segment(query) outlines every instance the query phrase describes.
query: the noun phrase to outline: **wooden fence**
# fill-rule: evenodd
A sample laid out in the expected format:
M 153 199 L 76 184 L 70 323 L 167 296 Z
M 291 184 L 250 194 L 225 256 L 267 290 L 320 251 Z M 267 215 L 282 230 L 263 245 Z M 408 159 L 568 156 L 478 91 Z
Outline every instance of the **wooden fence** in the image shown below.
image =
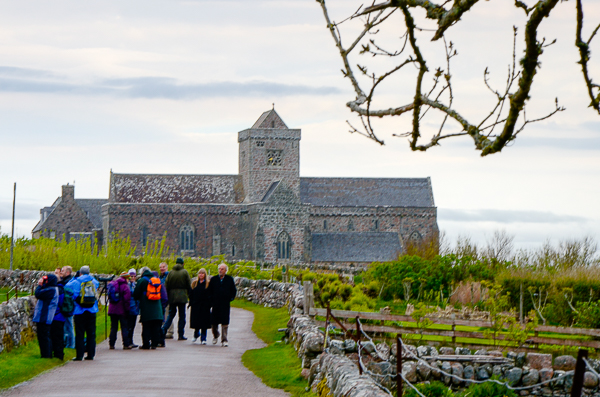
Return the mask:
M 420 335 L 439 336 L 448 338 L 453 344 L 457 343 L 457 338 L 470 338 L 469 345 L 489 345 L 490 338 L 481 331 L 466 331 L 456 330 L 456 326 L 465 326 L 490 329 L 490 322 L 482 321 L 454 320 L 433 318 L 434 324 L 441 324 L 449 326 L 449 330 L 425 329 L 420 329 L 413 326 L 403 325 L 402 323 L 416 323 L 412 316 L 385 314 L 380 313 L 337 310 L 332 309 L 331 314 L 342 322 L 344 326 L 349 329 L 356 326 L 346 321 L 358 317 L 363 320 L 370 320 L 379 321 L 381 324 L 362 324 L 362 329 L 367 332 L 412 334 L 413 335 Z M 535 348 L 540 344 L 594 348 L 600 349 L 600 329 L 589 329 L 547 326 L 538 326 L 528 338 L 526 344 Z M 564 339 L 553 336 L 539 335 L 546 332 L 574 336 L 579 336 L 589 340 L 571 339 Z M 308 315 L 327 317 L 327 309 L 310 307 Z M 507 339 L 505 334 L 498 334 L 496 340 L 501 342 Z M 384 321 L 401 323 L 400 325 L 385 325 Z M 325 321 L 315 321 L 320 326 L 325 326 Z

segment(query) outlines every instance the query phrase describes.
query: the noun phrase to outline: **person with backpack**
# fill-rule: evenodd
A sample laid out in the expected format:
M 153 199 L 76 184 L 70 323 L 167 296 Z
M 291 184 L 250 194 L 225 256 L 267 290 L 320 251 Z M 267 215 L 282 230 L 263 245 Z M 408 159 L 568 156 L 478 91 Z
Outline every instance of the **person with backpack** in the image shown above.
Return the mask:
M 122 341 L 124 350 L 129 350 L 133 348 L 129 342 L 128 327 L 128 319 L 130 307 L 131 293 L 128 283 L 129 277 L 129 272 L 122 272 L 120 276 L 108 284 L 108 299 L 109 303 L 108 312 L 111 322 L 109 341 L 109 349 L 114 350 L 116 341 L 118 328 L 120 322 Z
M 178 330 L 178 340 L 188 340 L 184 335 L 186 322 L 186 306 L 191 290 L 191 280 L 187 270 L 184 269 L 184 262 L 182 258 L 177 258 L 176 264 L 168 275 L 165 284 L 167 290 L 169 306 L 169 311 L 167 319 L 161 328 L 164 336 L 179 311 Z
M 136 285 L 133 295 L 133 298 L 139 301 L 140 317 L 140 321 L 142 325 L 142 346 L 139 348 L 145 350 L 151 349 L 155 349 L 163 339 L 161 328 L 163 317 L 161 303 L 161 297 L 162 285 L 159 278 L 154 276 L 148 267 L 143 267 L 141 270 L 142 274 Z
M 190 305 L 191 309 L 190 314 L 190 328 L 194 329 L 194 338 L 193 342 L 196 342 L 199 337 L 202 345 L 206 345 L 207 333 L 207 329 L 211 328 L 211 304 L 210 297 L 208 293 L 209 282 L 206 270 L 202 267 L 198 273 L 196 278 L 193 279 L 191 285 L 192 290 L 190 298 Z
M 75 333 L 76 357 L 72 360 L 79 361 L 84 359 L 84 354 L 87 353 L 85 360 L 93 360 L 95 355 L 96 341 L 96 315 L 98 311 L 98 306 L 97 291 L 100 283 L 90 275 L 90 270 L 89 266 L 82 266 L 79 272 L 80 276 L 75 278 L 68 283 L 66 287 L 72 292 L 75 303 L 75 308 L 73 314 L 75 329 Z
M 72 266 L 63 266 L 61 270 L 61 276 L 58 284 L 62 286 L 64 291 L 64 299 L 61 312 L 63 317 L 65 318 L 64 325 L 64 347 L 74 349 L 75 347 L 75 339 L 73 323 L 73 313 L 75 306 L 71 291 L 65 288 L 68 283 L 73 279 L 72 270 Z
M 133 295 L 136 285 L 136 270 L 132 268 L 129 271 L 129 279 L 128 284 L 130 291 L 130 296 L 131 294 L 129 313 L 127 321 L 128 331 L 128 340 L 126 344 L 132 348 L 136 348 L 140 346 L 134 343 L 133 338 L 135 328 L 137 320 L 137 316 L 139 315 L 139 300 L 134 299 Z
M 34 311 L 33 320 L 36 324 L 39 347 L 42 358 L 52 358 L 53 353 L 51 336 L 51 325 L 58 310 L 60 293 L 57 283 L 58 279 L 54 274 L 49 274 L 44 276 L 38 281 L 38 285 L 35 290 L 35 295 L 37 302 Z

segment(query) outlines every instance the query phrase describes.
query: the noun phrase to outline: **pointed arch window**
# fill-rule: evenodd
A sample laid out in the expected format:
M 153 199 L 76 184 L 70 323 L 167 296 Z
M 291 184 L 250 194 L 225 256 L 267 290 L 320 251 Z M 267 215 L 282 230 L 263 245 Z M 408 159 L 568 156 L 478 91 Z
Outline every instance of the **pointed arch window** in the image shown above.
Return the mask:
M 281 232 L 277 239 L 277 255 L 278 259 L 290 259 L 291 255 L 291 251 L 290 248 L 291 244 L 291 240 L 289 234 L 285 232 Z
M 193 226 L 189 224 L 181 226 L 179 236 L 180 234 L 180 251 L 194 251 L 195 239 L 194 240 L 195 235 L 195 231 Z

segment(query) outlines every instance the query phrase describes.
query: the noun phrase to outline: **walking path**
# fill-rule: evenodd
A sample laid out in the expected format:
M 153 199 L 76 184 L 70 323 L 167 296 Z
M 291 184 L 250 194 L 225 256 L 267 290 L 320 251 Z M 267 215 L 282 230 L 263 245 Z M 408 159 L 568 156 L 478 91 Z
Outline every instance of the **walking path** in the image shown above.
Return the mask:
M 115 350 L 109 350 L 107 340 L 97 346 L 96 358 L 92 361 L 70 362 L 2 393 L 1 397 L 10 396 L 46 397 L 59 396 L 128 396 L 132 397 L 219 396 L 253 396 L 276 397 L 289 395 L 281 390 L 269 388 L 241 363 L 241 356 L 247 350 L 265 346 L 251 330 L 253 319 L 253 313 L 242 309 L 232 308 L 229 332 L 229 348 L 221 347 L 220 343 L 211 345 L 212 337 L 209 329 L 208 346 L 192 344 L 193 330 L 186 329 L 187 341 L 167 340 L 167 347 L 154 350 L 120 350 L 121 340 L 119 333 Z M 141 345 L 141 325 L 137 324 L 134 341 Z

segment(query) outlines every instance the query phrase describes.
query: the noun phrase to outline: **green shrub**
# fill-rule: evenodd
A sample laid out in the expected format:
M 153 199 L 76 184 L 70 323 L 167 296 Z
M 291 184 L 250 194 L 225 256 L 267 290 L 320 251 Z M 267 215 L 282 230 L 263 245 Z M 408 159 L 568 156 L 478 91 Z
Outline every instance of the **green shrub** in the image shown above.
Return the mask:
M 517 397 L 517 394 L 506 386 L 493 382 L 485 382 L 487 383 L 476 384 L 474 383 L 469 385 L 467 389 L 463 390 L 459 397 Z
M 434 381 L 430 383 L 417 384 L 416 387 L 425 397 L 454 397 L 454 395 L 449 387 L 443 383 L 439 381 Z M 404 397 L 419 397 L 415 390 L 411 388 L 407 385 L 404 385 Z

